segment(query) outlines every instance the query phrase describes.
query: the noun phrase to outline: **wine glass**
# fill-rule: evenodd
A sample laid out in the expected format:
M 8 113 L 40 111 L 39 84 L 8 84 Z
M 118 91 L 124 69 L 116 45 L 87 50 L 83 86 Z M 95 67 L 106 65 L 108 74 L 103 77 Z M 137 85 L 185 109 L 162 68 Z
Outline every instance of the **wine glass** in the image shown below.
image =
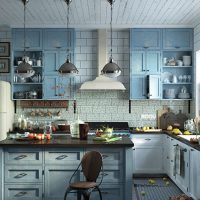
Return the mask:
M 188 75 L 187 78 L 188 82 L 191 82 L 191 75 Z
M 183 76 L 181 74 L 178 78 L 179 82 L 182 82 L 183 78 Z

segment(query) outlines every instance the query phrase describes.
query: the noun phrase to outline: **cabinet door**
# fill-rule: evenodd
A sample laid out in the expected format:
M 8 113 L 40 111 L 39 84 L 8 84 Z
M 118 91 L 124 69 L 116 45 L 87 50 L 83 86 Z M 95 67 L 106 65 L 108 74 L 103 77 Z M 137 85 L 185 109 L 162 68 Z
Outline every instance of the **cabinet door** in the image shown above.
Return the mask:
M 195 199 L 200 199 L 200 192 L 199 188 L 200 182 L 200 170 L 199 166 L 200 160 L 200 151 L 194 150 L 196 149 L 191 148 L 190 151 L 190 177 L 189 175 L 190 179 L 190 183 L 189 190 L 191 196 Z
M 138 76 L 134 75 L 136 76 L 131 76 L 130 87 L 130 99 L 146 99 L 147 97 L 147 76 L 139 75 Z
M 44 54 L 44 71 L 45 75 L 54 75 L 58 73 L 57 71 L 59 68 L 59 63 L 58 58 L 59 60 L 58 53 L 57 51 L 45 51 Z
M 74 78 L 67 77 L 51 76 L 46 76 L 44 82 L 44 98 L 47 99 L 61 99 L 66 98 L 68 99 L 73 98 L 74 88 Z
M 132 51 L 131 58 L 131 74 L 146 73 L 145 64 L 145 51 Z
M 45 199 L 52 200 L 63 200 L 65 192 L 69 184 L 69 181 L 77 166 L 72 168 L 71 169 L 68 165 L 62 166 L 56 166 L 46 165 L 45 170 Z M 79 181 L 80 179 L 80 171 L 78 171 L 72 180 L 72 182 Z M 67 199 L 72 200 L 76 199 L 76 193 L 70 193 Z
M 0 177 L 3 177 L 3 172 L 4 174 L 3 167 L 4 169 L 3 164 L 3 150 L 4 149 L 0 148 Z M 4 186 L 3 188 L 4 183 L 4 179 L 1 178 L 0 185 L 0 200 L 3 200 L 3 192 Z
M 44 49 L 47 50 L 63 49 L 70 48 L 74 49 L 74 30 L 72 29 L 47 29 L 45 30 L 44 31 Z
M 172 28 L 174 29 L 164 29 L 163 32 L 163 49 L 174 49 L 181 50 L 179 49 L 185 50 L 183 49 L 192 50 L 193 46 L 193 33 L 192 29 L 176 29 Z
M 147 89 L 149 89 L 148 93 L 149 99 L 160 99 L 161 97 L 160 93 L 161 94 L 160 90 L 161 92 L 160 85 L 161 85 L 160 82 L 160 75 L 149 75 L 148 78 L 148 82 L 149 88 Z
M 183 192 L 187 193 L 189 190 L 189 152 L 188 147 L 184 144 L 180 142 L 177 141 L 178 147 L 179 149 L 180 147 L 180 159 L 176 158 L 176 183 Z M 177 168 L 179 168 L 178 164 L 180 164 L 180 170 Z
M 162 147 L 157 147 L 159 148 L 153 147 L 135 147 L 133 150 L 133 173 L 154 173 L 163 173 L 162 154 Z
M 26 29 L 26 45 L 25 43 L 26 48 L 33 50 L 41 50 L 42 48 L 42 30 L 40 29 Z M 22 29 L 13 29 L 13 46 L 15 50 L 19 50 L 24 48 L 24 30 Z
M 131 48 L 134 49 L 160 49 L 161 47 L 161 30 L 159 29 L 150 29 L 146 28 L 148 29 L 132 29 L 131 32 Z
M 155 73 L 160 73 L 160 58 L 161 56 L 159 51 L 146 51 L 145 58 L 146 59 L 145 62 L 145 68 L 146 72 L 150 74 Z

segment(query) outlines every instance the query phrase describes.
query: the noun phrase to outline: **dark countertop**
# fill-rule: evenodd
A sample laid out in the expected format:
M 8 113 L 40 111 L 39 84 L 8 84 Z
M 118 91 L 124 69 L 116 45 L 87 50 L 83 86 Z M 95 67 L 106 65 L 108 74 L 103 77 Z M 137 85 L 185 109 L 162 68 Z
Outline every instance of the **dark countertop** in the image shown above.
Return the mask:
M 192 143 L 189 141 L 185 139 L 180 137 L 177 135 L 173 134 L 169 131 L 164 131 L 160 132 L 136 132 L 132 133 L 132 135 L 137 134 L 141 135 L 145 135 L 154 134 L 152 135 L 166 134 L 173 138 L 178 140 L 191 147 L 199 151 L 200 151 L 200 145 L 197 143 Z
M 68 135 L 55 135 L 57 136 L 53 136 L 52 139 L 48 140 L 34 140 L 22 141 L 18 141 L 14 139 L 8 139 L 0 141 L 0 147 L 113 147 L 117 148 L 122 147 L 133 147 L 134 145 L 132 141 L 131 141 L 129 137 L 125 136 L 122 137 L 122 140 L 117 141 L 113 142 L 109 142 L 109 143 L 101 141 L 93 141 L 94 136 L 88 136 L 88 140 L 73 139 Z

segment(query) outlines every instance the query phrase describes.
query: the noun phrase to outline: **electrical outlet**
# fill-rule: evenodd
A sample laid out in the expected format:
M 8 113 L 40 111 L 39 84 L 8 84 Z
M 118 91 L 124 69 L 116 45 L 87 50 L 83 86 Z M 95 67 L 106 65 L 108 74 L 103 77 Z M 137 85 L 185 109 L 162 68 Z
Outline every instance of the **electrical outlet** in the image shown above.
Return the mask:
M 155 120 L 156 119 L 156 115 L 152 114 L 141 114 L 141 119 L 144 120 Z

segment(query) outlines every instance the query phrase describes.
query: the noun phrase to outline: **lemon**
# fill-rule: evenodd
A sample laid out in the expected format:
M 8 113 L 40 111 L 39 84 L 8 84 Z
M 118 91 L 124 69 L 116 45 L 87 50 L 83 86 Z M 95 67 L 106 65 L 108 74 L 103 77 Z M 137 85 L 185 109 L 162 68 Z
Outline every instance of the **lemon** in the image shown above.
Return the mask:
M 184 133 L 182 134 L 187 135 L 191 135 L 192 133 L 188 131 L 184 131 Z
M 152 179 L 150 179 L 147 181 L 151 184 L 155 184 L 156 181 Z
M 168 131 L 171 131 L 173 128 L 170 124 L 167 128 Z
M 145 191 L 141 191 L 141 195 L 144 196 L 145 196 Z

